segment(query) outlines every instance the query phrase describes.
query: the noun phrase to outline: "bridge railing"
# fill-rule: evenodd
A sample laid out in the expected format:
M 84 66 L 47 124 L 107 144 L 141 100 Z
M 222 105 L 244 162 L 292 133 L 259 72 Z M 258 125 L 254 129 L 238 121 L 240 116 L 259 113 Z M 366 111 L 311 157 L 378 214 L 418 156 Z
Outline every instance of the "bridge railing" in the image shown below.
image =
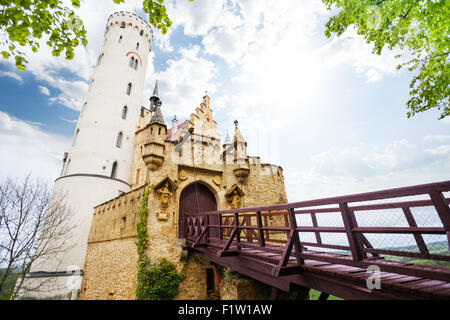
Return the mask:
M 358 194 L 269 206 L 217 211 L 188 216 L 188 228 L 187 235 L 193 246 L 223 243 L 218 256 L 243 254 L 242 248 L 249 248 L 278 255 L 278 264 L 274 271 L 275 276 L 292 273 L 299 269 L 306 259 L 360 267 L 376 265 L 383 271 L 406 274 L 440 280 L 450 280 L 450 272 L 437 271 L 432 267 L 411 263 L 404 263 L 402 259 L 418 259 L 425 263 L 436 265 L 450 265 L 449 245 L 450 241 L 450 198 L 444 195 L 450 191 L 450 181 Z M 334 235 L 335 241 L 325 241 Z M 305 223 L 305 217 L 309 217 L 309 223 Z

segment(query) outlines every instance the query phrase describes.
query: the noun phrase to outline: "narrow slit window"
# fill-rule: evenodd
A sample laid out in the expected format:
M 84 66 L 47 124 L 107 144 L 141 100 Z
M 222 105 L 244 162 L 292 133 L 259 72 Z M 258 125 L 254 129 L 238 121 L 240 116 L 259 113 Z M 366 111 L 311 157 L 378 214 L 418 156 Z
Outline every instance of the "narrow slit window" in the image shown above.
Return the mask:
M 138 59 L 135 59 L 134 65 L 134 69 L 137 70 L 138 63 Z
M 116 178 L 117 170 L 117 165 L 118 167 L 117 161 L 115 161 L 112 166 L 111 174 L 111 178 L 115 179 Z
M 135 60 L 134 57 L 131 57 L 130 59 L 129 66 L 133 68 Z
M 136 46 L 136 50 L 140 49 L 139 48 L 139 41 Z
M 137 169 L 136 176 L 136 185 L 139 185 L 140 181 L 140 169 Z
M 84 117 L 86 111 L 87 105 L 87 103 L 84 103 L 84 104 L 81 111 L 80 116 L 80 117 Z
M 76 144 L 76 143 L 79 133 L 79 131 L 81 130 L 77 129 L 75 135 L 74 134 L 73 144 L 71 145 L 75 146 Z
M 69 170 L 70 162 L 71 164 L 71 160 L 70 158 L 67 162 L 67 163 L 65 167 L 63 175 L 64 175 L 64 176 L 68 174 Z
M 104 53 L 103 53 L 99 56 L 97 64 L 98 66 L 101 62 L 104 55 Z
M 132 84 L 130 82 L 127 87 L 127 92 L 126 90 L 127 95 L 131 95 Z
M 121 43 L 123 38 L 122 34 L 119 38 L 119 43 Z
M 126 119 L 127 113 L 127 106 L 124 106 L 123 108 L 122 115 L 122 119 Z
M 123 132 L 119 132 L 118 137 L 117 135 L 116 147 L 119 148 L 121 147 L 123 134 L 121 133 Z

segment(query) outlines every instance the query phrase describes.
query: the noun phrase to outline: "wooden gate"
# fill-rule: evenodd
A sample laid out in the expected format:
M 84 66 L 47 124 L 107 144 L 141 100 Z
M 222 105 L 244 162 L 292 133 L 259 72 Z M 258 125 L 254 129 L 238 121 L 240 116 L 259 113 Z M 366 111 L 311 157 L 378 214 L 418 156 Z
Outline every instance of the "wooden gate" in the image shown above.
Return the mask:
M 179 238 L 186 238 L 192 241 L 196 241 L 205 230 L 208 224 L 215 224 L 217 217 L 198 216 L 197 213 L 215 211 L 217 210 L 217 203 L 214 194 L 204 185 L 200 183 L 194 183 L 185 188 L 181 193 L 179 207 Z M 209 230 L 210 236 L 217 237 L 216 232 L 218 235 L 218 230 Z

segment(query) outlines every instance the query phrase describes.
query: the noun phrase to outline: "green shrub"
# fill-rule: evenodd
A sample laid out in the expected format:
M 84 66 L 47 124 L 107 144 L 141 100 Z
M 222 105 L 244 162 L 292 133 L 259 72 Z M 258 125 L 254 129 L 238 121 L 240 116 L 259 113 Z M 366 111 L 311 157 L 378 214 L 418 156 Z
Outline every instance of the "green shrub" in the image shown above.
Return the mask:
M 150 260 L 145 254 L 145 250 L 149 244 L 149 238 L 147 229 L 148 205 L 148 198 L 150 190 L 150 186 L 148 186 L 144 194 L 141 204 L 139 215 L 140 220 L 137 226 L 137 240 L 136 242 L 138 254 L 138 269 L 136 290 L 135 292 L 137 300 L 170 300 L 174 298 L 178 292 L 179 284 L 183 278 L 182 274 L 178 273 L 174 264 L 165 259 L 160 259 L 159 263 L 152 264 Z
M 177 294 L 179 285 L 183 278 L 183 275 L 177 272 L 175 265 L 170 262 L 166 259 L 160 259 L 159 263 L 155 264 L 151 264 L 148 258 L 141 262 L 140 269 L 138 272 L 138 278 L 136 290 L 136 299 L 141 300 L 172 300 Z

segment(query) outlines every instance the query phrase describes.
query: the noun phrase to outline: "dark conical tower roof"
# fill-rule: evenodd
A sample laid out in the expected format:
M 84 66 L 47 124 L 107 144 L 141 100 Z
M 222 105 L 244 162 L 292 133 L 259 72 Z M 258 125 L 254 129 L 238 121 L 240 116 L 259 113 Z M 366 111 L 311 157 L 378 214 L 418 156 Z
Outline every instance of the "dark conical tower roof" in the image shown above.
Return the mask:
M 152 117 L 149 123 L 149 125 L 157 123 L 162 125 L 166 125 L 164 119 L 163 115 L 161 111 L 161 107 L 162 103 L 161 100 L 158 95 L 158 81 L 157 79 L 153 93 L 150 99 L 151 104 L 150 107 L 150 111 L 153 112 Z
M 159 124 L 166 125 L 164 119 L 164 118 L 161 111 L 161 103 L 160 103 L 156 105 L 155 110 L 149 123 L 149 125 L 157 123 Z
M 156 80 L 156 81 L 153 93 L 151 97 L 150 98 L 150 110 L 151 112 L 155 112 L 158 104 L 161 104 L 161 101 L 159 97 L 158 82 L 158 80 Z

